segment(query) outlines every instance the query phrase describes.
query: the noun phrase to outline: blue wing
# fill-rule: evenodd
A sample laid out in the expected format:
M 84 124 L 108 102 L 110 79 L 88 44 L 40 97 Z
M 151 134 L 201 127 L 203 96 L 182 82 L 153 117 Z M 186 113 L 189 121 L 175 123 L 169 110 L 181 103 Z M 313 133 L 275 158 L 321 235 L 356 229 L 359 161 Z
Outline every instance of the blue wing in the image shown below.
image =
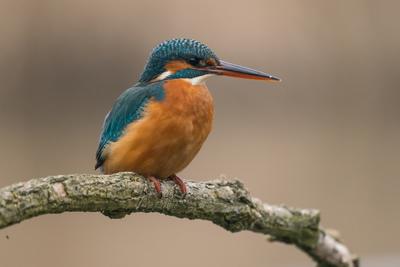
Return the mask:
M 157 82 L 144 86 L 135 86 L 128 89 L 120 95 L 114 104 L 110 112 L 106 116 L 101 134 L 98 148 L 96 154 L 96 158 L 97 162 L 95 168 L 96 169 L 102 166 L 106 158 L 103 152 L 108 143 L 117 141 L 123 134 L 126 127 L 132 122 L 141 118 L 143 111 L 149 100 L 153 99 L 159 101 L 163 100 L 165 95 L 163 87 L 163 82 Z

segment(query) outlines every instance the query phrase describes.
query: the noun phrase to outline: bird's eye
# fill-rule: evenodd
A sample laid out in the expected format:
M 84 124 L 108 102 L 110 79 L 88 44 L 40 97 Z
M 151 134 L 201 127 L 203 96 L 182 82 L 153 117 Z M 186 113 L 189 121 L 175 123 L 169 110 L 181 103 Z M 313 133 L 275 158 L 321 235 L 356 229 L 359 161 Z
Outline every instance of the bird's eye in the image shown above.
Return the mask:
M 200 60 L 199 58 L 193 57 L 191 59 L 190 57 L 188 61 L 191 65 L 196 66 L 199 64 Z
M 189 58 L 188 63 L 190 63 L 192 66 L 205 67 L 207 64 L 205 60 L 195 57 L 191 58 Z

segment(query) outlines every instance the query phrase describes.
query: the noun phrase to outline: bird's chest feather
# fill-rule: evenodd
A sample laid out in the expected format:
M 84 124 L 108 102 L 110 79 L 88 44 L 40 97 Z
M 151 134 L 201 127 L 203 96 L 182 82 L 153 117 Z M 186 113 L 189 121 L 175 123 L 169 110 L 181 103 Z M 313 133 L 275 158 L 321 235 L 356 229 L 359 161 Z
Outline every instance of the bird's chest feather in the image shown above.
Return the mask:
M 148 108 L 153 112 L 158 113 L 163 116 L 165 120 L 158 122 L 161 124 L 171 124 L 175 126 L 175 130 L 171 129 L 173 131 L 182 135 L 181 137 L 195 140 L 198 139 L 202 140 L 207 136 L 212 127 L 213 113 L 213 100 L 207 88 L 204 84 L 198 85 L 192 85 L 190 82 L 183 79 L 179 79 L 175 80 L 171 80 L 165 83 L 166 96 L 164 101 L 153 103 L 153 106 Z
M 211 95 L 205 85 L 194 85 L 182 79 L 177 80 L 171 80 L 165 83 L 165 100 L 151 103 L 148 107 L 147 122 L 156 126 L 159 138 L 159 146 L 163 147 L 170 152 L 165 154 L 181 155 L 183 157 L 193 158 L 198 151 L 210 132 L 212 127 L 213 113 L 213 103 Z M 150 135 L 154 136 L 154 133 Z
M 184 79 L 168 80 L 164 85 L 165 93 L 165 98 L 161 101 L 151 100 L 146 108 L 141 119 L 133 123 L 128 126 L 123 137 L 111 146 L 111 156 L 106 167 L 109 166 L 110 171 L 132 170 L 142 174 L 154 175 L 161 177 L 166 177 L 180 171 L 189 164 L 200 149 L 212 128 L 213 112 L 213 100 L 208 90 L 204 84 L 200 85 L 193 85 Z

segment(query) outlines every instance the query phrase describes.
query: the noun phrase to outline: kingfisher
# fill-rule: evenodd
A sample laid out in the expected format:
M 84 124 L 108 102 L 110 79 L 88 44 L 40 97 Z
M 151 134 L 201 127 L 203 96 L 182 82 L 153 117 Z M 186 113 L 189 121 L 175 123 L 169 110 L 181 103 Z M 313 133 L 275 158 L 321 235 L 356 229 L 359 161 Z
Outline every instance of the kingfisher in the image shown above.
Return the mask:
M 212 97 L 205 83 L 206 79 L 212 76 L 221 75 L 240 78 L 270 81 L 280 81 L 280 79 L 269 74 L 221 60 L 207 45 L 195 40 L 183 38 L 178 38 L 162 42 L 154 48 L 137 83 L 119 96 L 104 121 L 97 151 L 95 169 L 100 168 L 103 173 L 108 174 L 125 171 L 131 171 L 146 177 L 152 182 L 157 193 L 161 195 L 160 179 L 170 179 L 176 183 L 182 194 L 187 194 L 187 188 L 183 180 L 177 176 L 193 159 L 201 148 L 212 128 L 214 110 Z

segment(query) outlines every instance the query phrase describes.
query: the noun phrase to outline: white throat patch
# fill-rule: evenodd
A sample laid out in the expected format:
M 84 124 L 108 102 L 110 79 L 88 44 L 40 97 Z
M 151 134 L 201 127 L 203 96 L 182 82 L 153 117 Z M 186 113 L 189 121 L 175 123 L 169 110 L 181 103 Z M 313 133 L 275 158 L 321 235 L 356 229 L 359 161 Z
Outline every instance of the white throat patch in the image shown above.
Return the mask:
M 189 82 L 193 85 L 197 85 L 204 84 L 206 80 L 210 77 L 216 75 L 214 74 L 204 74 L 206 75 L 199 76 L 189 79 L 184 79 Z
M 193 85 L 197 85 L 204 84 L 207 79 L 212 76 L 215 76 L 215 74 L 206 74 L 192 78 L 184 78 L 184 80 L 192 84 Z M 156 81 L 160 81 L 165 79 L 169 76 L 175 73 L 171 71 L 166 71 L 162 73 L 154 79 L 153 78 L 152 82 Z

